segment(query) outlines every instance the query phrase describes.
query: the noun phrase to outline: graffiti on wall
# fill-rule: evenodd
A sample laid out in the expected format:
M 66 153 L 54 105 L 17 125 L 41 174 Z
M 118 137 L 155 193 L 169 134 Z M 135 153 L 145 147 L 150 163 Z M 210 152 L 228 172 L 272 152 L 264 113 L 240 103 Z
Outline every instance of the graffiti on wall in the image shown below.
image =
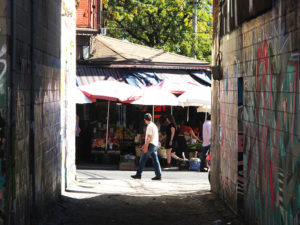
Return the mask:
M 220 167 L 222 170 L 221 182 L 222 186 L 222 195 L 230 204 L 233 208 L 237 208 L 237 203 L 238 167 L 233 166 L 238 164 L 238 117 L 237 108 L 238 104 L 237 87 L 237 78 L 240 73 L 240 61 L 237 56 L 233 54 L 229 54 L 226 61 L 224 69 L 224 79 L 221 84 L 220 99 L 220 123 L 222 131 L 221 135 L 220 152 L 221 158 L 226 158 L 226 160 L 220 160 Z
M 253 218 L 260 224 L 272 224 L 291 225 L 298 224 L 299 220 L 300 198 L 300 144 L 299 115 L 300 79 L 299 70 L 300 56 L 298 52 L 293 52 L 292 39 L 292 33 L 284 34 L 284 25 L 278 20 L 271 20 L 265 24 L 263 18 L 259 26 L 244 36 L 243 42 L 244 48 L 243 53 L 245 78 L 245 96 L 244 119 L 245 126 L 244 143 L 245 186 L 244 186 L 246 214 L 249 218 Z M 245 48 L 250 43 L 260 43 L 255 45 Z
M 4 156 L 5 144 L 6 139 L 5 134 L 6 123 L 5 121 L 6 99 L 6 82 L 7 64 L 6 57 L 7 51 L 7 47 L 6 42 L 2 43 L 0 41 L 0 223 L 2 222 L 4 213 L 4 192 L 5 178 L 4 161 L 6 160 Z
M 7 63 L 5 57 L 7 51 L 7 47 L 5 42 L 0 48 L 0 95 L 3 95 L 5 92 L 5 76 L 7 68 Z

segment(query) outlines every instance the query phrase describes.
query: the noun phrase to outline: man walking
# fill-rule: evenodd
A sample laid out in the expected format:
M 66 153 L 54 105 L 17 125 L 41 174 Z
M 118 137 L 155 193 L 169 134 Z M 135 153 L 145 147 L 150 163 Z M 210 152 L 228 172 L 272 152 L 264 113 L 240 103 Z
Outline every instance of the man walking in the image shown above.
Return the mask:
M 147 125 L 145 139 L 145 143 L 142 147 L 142 151 L 143 151 L 139 162 L 139 166 L 135 175 L 130 176 L 134 179 L 141 179 L 144 168 L 148 158 L 149 158 L 150 155 L 152 158 L 152 163 L 154 167 L 155 173 L 156 176 L 151 179 L 154 180 L 161 180 L 161 168 L 158 157 L 157 153 L 158 145 L 158 129 L 156 125 L 152 122 L 152 117 L 150 113 L 146 113 L 144 116 L 144 120 Z
M 207 151 L 210 149 L 211 135 L 211 126 L 210 115 L 208 115 L 207 120 L 204 122 L 203 127 L 203 131 L 202 129 L 203 134 L 202 155 L 201 154 L 200 171 L 202 172 L 206 172 L 206 170 L 204 170 L 205 163 Z

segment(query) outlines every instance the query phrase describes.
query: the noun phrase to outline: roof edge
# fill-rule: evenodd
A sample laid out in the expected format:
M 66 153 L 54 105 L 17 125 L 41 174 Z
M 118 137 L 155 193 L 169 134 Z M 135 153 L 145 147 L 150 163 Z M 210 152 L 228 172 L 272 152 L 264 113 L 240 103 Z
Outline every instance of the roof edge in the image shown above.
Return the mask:
M 129 63 L 119 63 L 121 62 L 115 63 L 102 62 L 96 61 L 86 60 L 85 60 L 78 61 L 78 65 L 79 64 L 95 66 L 99 66 L 105 68 L 134 68 L 155 69 L 174 69 L 195 70 L 204 70 L 211 71 L 211 65 L 207 64 L 192 64 L 172 63 L 147 63 L 143 62 L 142 64 L 134 63 L 135 64 Z

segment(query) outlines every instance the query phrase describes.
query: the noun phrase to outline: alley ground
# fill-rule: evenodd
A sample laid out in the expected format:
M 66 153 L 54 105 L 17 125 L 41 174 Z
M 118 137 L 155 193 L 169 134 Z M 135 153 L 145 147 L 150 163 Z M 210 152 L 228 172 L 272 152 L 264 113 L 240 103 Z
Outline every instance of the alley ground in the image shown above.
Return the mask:
M 77 183 L 67 190 L 51 215 L 40 225 L 155 225 L 212 225 L 216 224 L 233 225 L 242 225 L 238 217 L 231 212 L 214 194 L 210 192 L 210 186 L 207 177 L 208 173 L 192 171 L 163 170 L 163 181 L 152 181 L 151 179 L 154 175 L 153 171 L 145 171 L 141 180 L 134 180 L 130 178 L 134 171 L 105 170 L 89 169 L 79 169 L 77 172 Z

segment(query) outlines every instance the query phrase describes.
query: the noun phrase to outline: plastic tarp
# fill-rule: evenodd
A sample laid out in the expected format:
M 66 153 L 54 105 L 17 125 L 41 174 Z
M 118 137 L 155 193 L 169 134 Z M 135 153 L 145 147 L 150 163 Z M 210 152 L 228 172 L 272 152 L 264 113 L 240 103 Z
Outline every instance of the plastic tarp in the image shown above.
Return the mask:
M 84 65 L 77 65 L 77 77 L 76 82 L 78 86 L 81 86 L 93 83 L 98 81 L 105 80 L 114 80 L 119 82 L 123 82 L 131 85 L 140 88 L 151 85 L 156 84 L 162 81 L 162 79 L 158 77 L 156 73 L 154 72 L 135 69 L 119 68 L 107 68 L 95 67 Z
M 204 71 L 199 71 L 197 72 L 190 72 L 191 76 L 200 83 L 208 86 L 211 86 L 211 80 L 210 75 L 206 74 L 208 73 Z

